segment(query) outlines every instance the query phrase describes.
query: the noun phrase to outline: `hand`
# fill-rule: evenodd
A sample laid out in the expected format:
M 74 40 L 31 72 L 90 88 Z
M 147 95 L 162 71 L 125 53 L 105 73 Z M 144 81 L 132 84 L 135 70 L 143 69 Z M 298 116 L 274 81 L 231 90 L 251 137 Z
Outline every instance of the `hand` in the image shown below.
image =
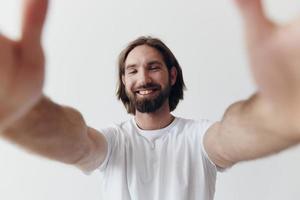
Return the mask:
M 262 0 L 235 0 L 242 14 L 245 26 L 249 57 L 252 71 L 259 90 L 259 94 L 264 97 L 284 114 L 282 115 L 288 119 L 295 119 L 296 123 L 300 124 L 300 40 L 300 18 L 285 25 L 279 25 L 267 18 L 262 5 Z
M 41 98 L 44 79 L 44 69 L 45 61 L 41 41 L 42 31 L 46 15 L 48 0 L 24 0 L 24 12 L 22 30 L 22 35 L 20 41 L 13 41 L 2 35 L 0 35 L 0 130 L 22 116 Z

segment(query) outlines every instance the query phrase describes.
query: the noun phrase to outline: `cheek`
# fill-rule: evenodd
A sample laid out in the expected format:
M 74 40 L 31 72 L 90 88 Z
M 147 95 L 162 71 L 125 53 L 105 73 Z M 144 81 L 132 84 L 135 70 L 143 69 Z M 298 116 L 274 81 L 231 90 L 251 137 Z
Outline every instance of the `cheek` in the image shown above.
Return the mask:
M 158 77 L 157 78 L 158 82 L 160 82 L 162 84 L 166 86 L 167 85 L 169 85 L 170 81 L 171 81 L 169 75 L 167 74 L 162 74 Z
M 124 83 L 123 83 L 125 87 L 125 90 L 128 91 L 132 91 L 133 85 L 133 81 L 131 80 L 125 79 Z

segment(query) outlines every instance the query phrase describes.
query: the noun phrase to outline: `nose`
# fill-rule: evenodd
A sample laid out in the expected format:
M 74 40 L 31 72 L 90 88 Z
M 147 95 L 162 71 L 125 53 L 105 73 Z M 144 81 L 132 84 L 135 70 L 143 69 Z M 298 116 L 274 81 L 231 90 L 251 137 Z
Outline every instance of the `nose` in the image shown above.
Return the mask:
M 141 85 L 145 85 L 151 83 L 152 81 L 151 77 L 148 71 L 146 70 L 141 70 L 139 76 L 139 80 L 141 81 L 139 81 Z

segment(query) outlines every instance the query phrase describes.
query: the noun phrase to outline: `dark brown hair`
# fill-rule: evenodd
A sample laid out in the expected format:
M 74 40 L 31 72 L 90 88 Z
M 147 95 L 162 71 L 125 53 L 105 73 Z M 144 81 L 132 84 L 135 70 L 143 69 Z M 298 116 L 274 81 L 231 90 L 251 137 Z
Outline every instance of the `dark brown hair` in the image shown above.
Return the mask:
M 177 78 L 175 84 L 172 86 L 169 98 L 169 105 L 170 111 L 175 110 L 179 102 L 179 101 L 183 99 L 183 92 L 186 88 L 183 78 L 182 71 L 180 66 L 177 60 L 169 48 L 159 39 L 148 36 L 149 37 L 142 36 L 133 41 L 120 53 L 118 61 L 118 79 L 117 94 L 117 98 L 122 101 L 128 113 L 135 114 L 135 106 L 131 104 L 131 103 L 126 93 L 125 86 L 122 81 L 122 77 L 125 73 L 125 63 L 128 55 L 134 48 L 138 46 L 145 45 L 156 49 L 162 56 L 170 74 L 171 67 L 175 67 L 177 71 Z

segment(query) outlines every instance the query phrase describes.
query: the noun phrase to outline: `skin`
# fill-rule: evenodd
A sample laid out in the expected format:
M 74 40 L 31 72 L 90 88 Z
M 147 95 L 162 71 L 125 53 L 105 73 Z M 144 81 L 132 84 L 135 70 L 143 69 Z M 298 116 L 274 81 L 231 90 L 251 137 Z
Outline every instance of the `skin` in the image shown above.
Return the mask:
M 145 85 L 148 83 L 155 83 L 160 85 L 162 89 L 166 88 L 169 82 L 169 77 L 171 80 L 171 86 L 175 85 L 177 73 L 175 67 L 172 68 L 170 78 L 167 67 L 164 62 L 162 57 L 158 51 L 153 48 L 146 45 L 142 45 L 135 48 L 130 52 L 126 60 L 125 65 L 125 75 L 121 78 L 124 84 L 127 92 L 134 94 L 137 89 L 141 86 Z M 152 130 L 159 129 L 164 127 L 171 122 L 174 118 L 170 112 L 168 99 L 159 110 L 153 113 L 143 113 L 136 111 L 135 119 L 140 128 L 148 130 Z M 158 90 L 153 93 L 143 96 L 141 95 L 137 95 L 137 98 L 152 98 L 156 97 L 159 90 Z M 150 64 L 154 61 L 158 63 Z
M 22 38 L 18 41 L 13 41 L 3 35 L 0 35 L 0 95 L 0 130 L 7 126 L 30 110 L 39 100 L 41 98 L 44 79 L 44 71 L 45 59 L 41 43 L 42 31 L 46 15 L 47 5 L 47 1 L 40 1 L 26 0 L 24 3 L 24 12 L 22 30 Z
M 244 22 L 245 32 L 249 61 L 258 90 L 252 97 L 244 101 L 238 102 L 230 106 L 225 113 L 222 121 L 211 128 L 206 136 L 205 146 L 213 160 L 216 164 L 222 167 L 227 167 L 241 161 L 254 159 L 273 154 L 299 143 L 300 129 L 299 130 L 300 120 L 300 59 L 299 55 L 300 51 L 300 18 L 283 25 L 279 25 L 267 18 L 263 8 L 261 0 L 235 0 L 240 11 Z
M 215 164 L 224 168 L 241 161 L 255 159 L 279 152 L 299 143 L 300 139 L 300 79 L 300 20 L 296 20 L 285 25 L 278 25 L 266 18 L 260 0 L 235 0 L 243 18 L 250 64 L 257 84 L 258 91 L 249 99 L 235 103 L 228 108 L 222 120 L 211 127 L 205 136 L 204 145 L 210 157 Z M 45 60 L 41 43 L 42 32 L 47 10 L 48 0 L 24 0 L 24 10 L 22 36 L 19 41 L 13 41 L 2 35 L 0 37 L 0 133 L 1 137 L 19 145 L 23 148 L 45 157 L 76 166 L 85 171 L 93 170 L 102 163 L 107 153 L 107 144 L 103 135 L 96 130 L 89 127 L 77 110 L 64 106 L 58 105 L 43 95 L 43 88 L 45 65 Z M 172 86 L 175 82 L 177 73 L 174 67 L 169 77 L 163 62 L 159 69 L 153 70 L 149 68 L 149 61 L 153 60 L 162 61 L 161 55 L 153 49 L 145 46 L 135 47 L 126 60 L 126 66 L 135 65 L 136 71 L 134 75 L 125 74 L 122 80 L 128 92 L 134 92 L 137 87 L 148 82 L 159 84 L 163 89 L 170 79 Z M 167 126 L 173 119 L 166 101 L 160 109 L 153 113 L 136 113 L 135 118 L 138 125 L 144 129 L 157 129 Z

